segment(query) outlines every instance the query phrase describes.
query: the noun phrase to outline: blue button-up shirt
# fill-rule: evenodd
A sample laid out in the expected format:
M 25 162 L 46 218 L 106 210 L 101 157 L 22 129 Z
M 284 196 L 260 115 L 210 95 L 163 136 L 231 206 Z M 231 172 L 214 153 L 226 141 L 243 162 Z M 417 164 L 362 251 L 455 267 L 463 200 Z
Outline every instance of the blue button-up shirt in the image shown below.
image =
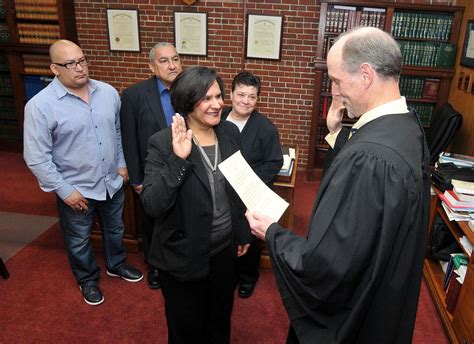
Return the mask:
M 119 115 L 120 99 L 116 90 L 108 84 L 90 79 L 88 84 L 89 92 L 89 104 L 63 86 L 59 80 L 55 78 L 51 83 L 28 102 L 25 107 L 24 136 L 24 158 L 29 168 L 38 179 L 41 189 L 47 192 L 54 191 L 61 199 L 65 199 L 75 190 L 79 191 L 84 197 L 99 200 L 105 200 L 108 192 L 111 198 L 122 186 L 123 178 L 117 173 L 118 167 L 126 167 L 122 146 Z
M 162 106 L 165 116 L 166 117 L 167 125 L 170 126 L 172 122 L 172 117 L 175 113 L 175 112 L 172 105 L 170 97 L 170 92 L 158 78 L 157 77 L 157 81 L 160 98 Z

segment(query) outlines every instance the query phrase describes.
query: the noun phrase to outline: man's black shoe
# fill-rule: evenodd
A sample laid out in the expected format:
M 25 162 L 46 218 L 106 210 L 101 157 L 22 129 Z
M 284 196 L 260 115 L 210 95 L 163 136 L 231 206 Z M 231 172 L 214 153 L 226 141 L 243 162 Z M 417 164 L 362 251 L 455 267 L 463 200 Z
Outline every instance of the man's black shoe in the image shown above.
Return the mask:
M 147 279 L 148 285 L 150 289 L 158 289 L 160 288 L 159 275 L 158 269 L 154 267 L 150 267 L 148 272 Z
M 104 298 L 100 290 L 97 286 L 84 284 L 79 286 L 79 287 L 81 291 L 85 302 L 90 305 L 98 305 L 104 302 Z
M 126 266 L 127 265 L 122 265 L 121 267 L 113 271 L 107 269 L 106 274 L 112 277 L 119 277 L 127 281 L 132 282 L 137 282 L 143 279 L 143 274 L 138 270 L 132 267 Z
M 239 297 L 243 298 L 247 298 L 251 296 L 252 295 L 255 288 L 256 283 L 241 283 L 238 289 L 238 293 Z

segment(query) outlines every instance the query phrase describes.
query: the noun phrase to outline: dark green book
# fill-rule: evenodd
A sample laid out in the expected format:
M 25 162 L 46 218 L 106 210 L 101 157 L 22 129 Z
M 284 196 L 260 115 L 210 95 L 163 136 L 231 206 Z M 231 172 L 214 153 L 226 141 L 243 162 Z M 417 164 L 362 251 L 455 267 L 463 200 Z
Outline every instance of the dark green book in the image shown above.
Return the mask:
M 450 68 L 454 67 L 454 64 L 456 56 L 456 45 L 451 43 L 440 43 L 440 47 L 437 58 L 436 65 L 435 67 L 444 68 Z

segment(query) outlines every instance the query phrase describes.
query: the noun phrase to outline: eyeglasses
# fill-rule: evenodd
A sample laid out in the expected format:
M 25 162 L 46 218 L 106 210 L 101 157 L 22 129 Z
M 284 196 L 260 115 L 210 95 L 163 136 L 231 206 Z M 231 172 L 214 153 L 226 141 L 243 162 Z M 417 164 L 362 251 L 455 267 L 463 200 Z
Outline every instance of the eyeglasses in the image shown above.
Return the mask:
M 63 67 L 67 69 L 73 69 L 77 68 L 77 65 L 84 66 L 88 66 L 89 64 L 89 63 L 86 58 L 83 58 L 77 61 L 68 62 L 63 64 L 59 63 L 51 63 L 62 67 Z

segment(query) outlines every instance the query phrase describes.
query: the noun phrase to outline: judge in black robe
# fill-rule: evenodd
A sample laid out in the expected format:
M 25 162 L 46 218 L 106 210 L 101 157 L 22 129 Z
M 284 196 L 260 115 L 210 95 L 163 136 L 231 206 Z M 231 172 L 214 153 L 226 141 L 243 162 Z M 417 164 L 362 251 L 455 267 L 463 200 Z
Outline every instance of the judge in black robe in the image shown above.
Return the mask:
M 389 108 L 394 104 L 406 106 L 404 98 L 400 98 L 397 79 L 391 75 L 401 69 L 401 55 L 395 41 L 378 29 L 363 28 L 352 32 L 335 44 L 334 62 L 328 58 L 329 75 L 333 82 L 333 97 L 340 97 L 348 109 L 357 117 L 362 116 L 358 128 L 335 156 L 322 181 L 310 220 L 308 234 L 305 239 L 274 223 L 268 227 L 269 219 L 259 214 L 247 213 L 253 234 L 265 237 L 281 297 L 291 322 L 288 343 L 411 343 L 422 274 L 425 237 L 429 213 L 429 156 L 422 128 L 413 112 L 390 113 Z M 342 48 L 354 36 L 353 46 L 363 45 L 362 41 L 399 51 L 392 54 L 398 63 L 387 79 L 381 77 L 372 65 L 364 63 L 353 73 L 340 69 L 345 56 Z M 391 97 L 391 101 L 379 103 L 374 107 L 364 107 L 365 100 L 387 94 Z M 354 87 L 359 87 L 357 97 L 353 96 Z
M 348 141 L 333 161 L 322 183 L 310 222 L 310 229 L 307 239 L 299 237 L 275 223 L 267 230 L 266 239 L 280 292 L 294 329 L 302 343 L 336 343 L 352 342 L 367 343 L 410 342 L 418 298 L 424 250 L 423 246 L 428 208 L 429 182 L 420 168 L 422 161 L 422 151 L 410 149 L 421 145 L 422 134 L 413 113 L 384 116 L 365 125 Z

